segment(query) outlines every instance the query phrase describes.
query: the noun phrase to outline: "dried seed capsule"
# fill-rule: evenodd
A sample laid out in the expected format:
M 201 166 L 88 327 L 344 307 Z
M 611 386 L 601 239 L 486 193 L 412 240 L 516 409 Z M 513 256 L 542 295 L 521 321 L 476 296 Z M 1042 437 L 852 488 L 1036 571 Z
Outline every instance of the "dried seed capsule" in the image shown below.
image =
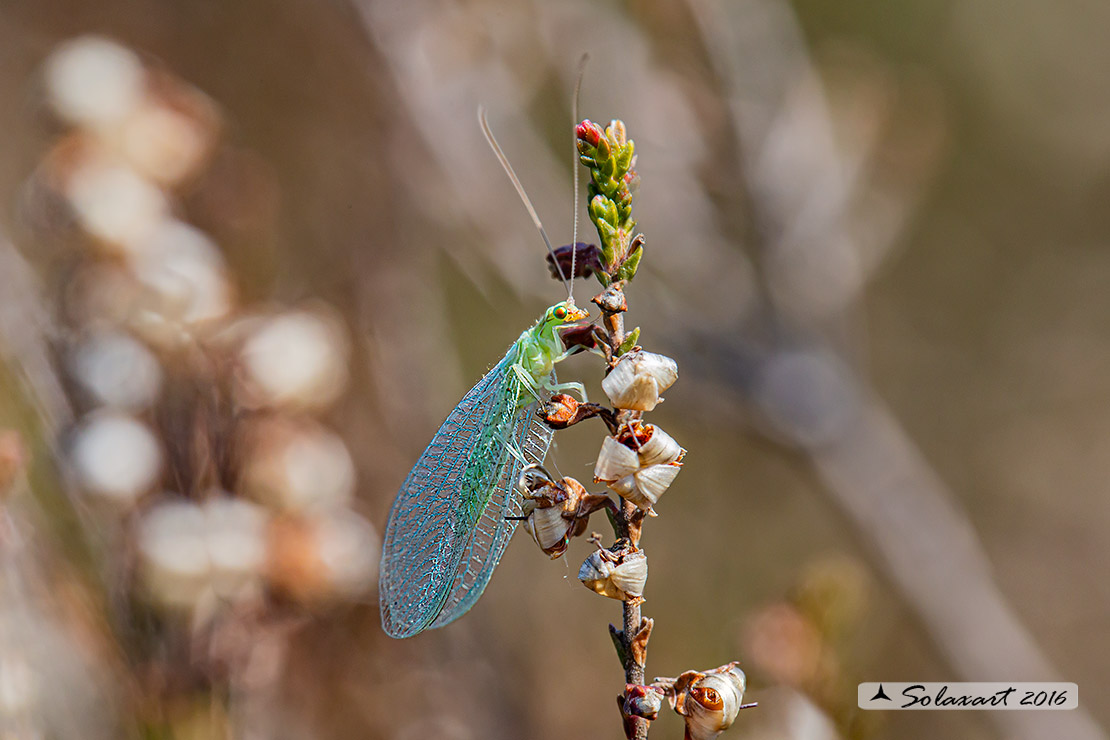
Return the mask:
M 623 716 L 639 717 L 650 720 L 655 720 L 662 706 L 663 692 L 657 688 L 653 687 L 633 684 L 627 684 L 622 700 L 621 708 Z
M 556 558 L 564 553 L 571 537 L 578 500 L 586 491 L 576 480 L 566 478 L 560 485 L 545 475 L 535 475 L 535 471 L 524 471 L 521 486 L 527 499 L 524 506 L 524 512 L 527 517 L 527 529 L 540 548 L 552 558 Z
M 555 506 L 544 508 L 539 506 L 529 512 L 527 526 L 529 533 L 540 548 L 554 559 L 562 555 L 566 550 L 570 539 L 568 535 L 574 523 L 563 516 L 563 507 Z
M 611 490 L 646 511 L 650 510 L 674 480 L 681 466 L 680 460 L 685 452 L 670 436 L 652 424 L 631 429 L 630 442 L 637 442 L 647 435 L 638 454 L 630 446 L 608 436 L 603 443 L 595 468 L 595 480 L 606 483 Z M 662 460 L 667 462 L 647 464 L 645 458 L 650 461 Z
M 645 466 L 659 464 L 665 464 L 680 461 L 684 456 L 686 452 L 672 437 L 660 428 L 651 424 L 644 424 L 643 431 L 647 436 L 646 441 L 641 442 L 637 450 L 640 463 Z
M 647 557 L 642 551 L 630 548 L 626 548 L 617 552 L 604 549 L 597 550 L 587 558 L 580 569 L 578 577 L 587 587 L 604 596 L 618 600 L 627 601 L 641 597 L 647 577 Z
M 733 662 L 707 672 L 687 671 L 675 679 L 657 679 L 657 685 L 663 687 L 674 710 L 686 720 L 686 739 L 691 740 L 711 740 L 732 725 L 742 705 L 743 694 L 746 688 L 746 678 L 744 672 Z
M 100 250 L 119 255 L 133 256 L 142 250 L 142 245 L 168 216 L 171 208 L 163 192 L 129 168 L 98 152 L 82 159 L 63 181 L 63 193 L 80 226 L 94 241 Z
M 616 698 L 621 712 L 626 737 L 635 737 L 636 717 L 650 722 L 656 719 L 661 708 L 664 691 L 658 687 L 633 684 L 626 684 L 624 693 Z
M 635 451 L 611 437 L 606 437 L 595 465 L 595 480 L 599 482 L 613 482 L 633 473 L 640 468 L 640 461 Z
M 579 408 L 579 402 L 571 396 L 564 394 L 557 394 L 543 407 L 543 417 L 546 423 L 556 429 L 562 429 L 570 426 Z
M 652 411 L 661 399 L 659 394 L 671 386 L 678 377 L 677 363 L 672 359 L 661 355 L 640 350 L 627 353 L 617 363 L 602 382 L 603 389 L 616 408 L 644 411 Z
M 201 93 L 165 73 L 156 72 L 148 75 L 148 82 L 142 101 L 121 121 L 108 132 L 106 137 L 119 156 L 140 174 L 163 187 L 175 187 L 195 176 L 213 152 L 219 125 L 219 113 L 214 102 Z
M 529 465 L 521 474 L 518 487 L 525 499 L 523 512 L 527 518 L 527 529 L 541 549 L 553 559 L 560 557 L 567 549 L 570 539 L 583 533 L 588 523 L 589 514 L 609 504 L 608 496 L 589 494 L 577 480 L 568 477 L 556 482 L 541 466 Z
M 141 238 L 135 240 L 130 264 L 134 275 L 145 290 L 142 315 L 134 318 L 135 328 L 149 342 L 171 346 L 200 327 L 215 325 L 231 311 L 234 303 L 234 291 L 223 255 L 216 243 L 206 234 L 190 225 L 172 218 L 165 218 Z
M 648 466 L 639 470 L 635 473 L 620 480 L 610 486 L 619 495 L 635 504 L 641 509 L 646 511 L 651 509 L 661 496 L 673 482 L 681 467 L 680 462 Z

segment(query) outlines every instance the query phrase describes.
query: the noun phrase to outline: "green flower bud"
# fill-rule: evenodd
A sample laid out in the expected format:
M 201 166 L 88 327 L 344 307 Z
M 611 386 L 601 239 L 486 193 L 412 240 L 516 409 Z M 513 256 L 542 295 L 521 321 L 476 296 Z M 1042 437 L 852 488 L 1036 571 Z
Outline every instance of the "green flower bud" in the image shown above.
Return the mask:
M 635 275 L 643 253 L 643 246 L 637 246 L 635 250 L 631 252 L 617 271 L 616 275 L 616 279 L 630 281 Z
M 627 141 L 627 133 L 625 125 L 620 119 L 613 119 L 605 131 L 606 138 L 619 147 L 623 147 Z

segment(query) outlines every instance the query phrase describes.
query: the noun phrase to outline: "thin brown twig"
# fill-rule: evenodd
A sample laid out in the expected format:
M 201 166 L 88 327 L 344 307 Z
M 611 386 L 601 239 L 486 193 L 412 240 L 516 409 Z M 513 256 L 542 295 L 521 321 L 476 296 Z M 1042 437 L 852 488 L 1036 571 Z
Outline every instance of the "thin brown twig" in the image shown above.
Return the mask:
M 651 625 L 650 620 L 645 621 L 642 615 L 640 598 L 622 601 L 622 630 L 612 629 L 614 640 L 619 642 L 618 652 L 623 664 L 626 684 L 643 685 L 645 681 L 645 662 L 647 641 Z M 623 283 L 618 281 L 593 298 L 593 302 L 601 309 L 604 329 L 603 334 L 610 351 L 606 353 L 611 369 L 619 359 L 619 350 L 624 338 L 623 313 L 628 309 L 623 290 Z M 622 500 L 613 517 L 618 538 L 638 544 L 640 516 L 639 508 L 630 501 Z M 645 719 L 638 717 L 626 717 L 625 731 L 629 740 L 646 740 L 650 723 Z M 618 427 L 631 421 L 633 416 L 639 416 L 638 412 L 622 410 L 617 413 Z

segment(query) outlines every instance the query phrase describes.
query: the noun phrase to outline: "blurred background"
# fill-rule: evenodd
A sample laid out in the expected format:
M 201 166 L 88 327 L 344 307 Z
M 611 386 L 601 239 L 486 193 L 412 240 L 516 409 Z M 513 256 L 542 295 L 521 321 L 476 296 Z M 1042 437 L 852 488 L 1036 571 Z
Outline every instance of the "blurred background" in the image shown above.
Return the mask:
M 564 293 L 544 266 L 542 244 L 479 133 L 474 110 L 481 103 L 557 244 L 572 239 L 572 92 L 578 56 L 589 52 L 580 115 L 624 120 L 639 152 L 636 210 L 648 247 L 628 301 L 644 347 L 676 358 L 682 375 L 653 418 L 689 450 L 683 473 L 644 530 L 651 569 L 643 611 L 656 620 L 647 674 L 670 676 L 739 659 L 760 709 L 742 713 L 726 738 L 1103 738 L 1110 719 L 1110 537 L 1110 209 L 1109 5 L 990 0 L 897 3 L 756 0 L 605 3 L 249 0 L 6 1 L 0 7 L 0 679 L 0 738 L 618 738 L 622 676 L 606 630 L 620 606 L 590 594 L 574 578 L 588 543 L 553 562 L 518 534 L 485 595 L 466 618 L 408 641 L 390 641 L 380 630 L 375 588 L 381 529 L 396 490 L 443 416 L 527 325 Z M 855 685 L 862 680 L 1055 680 L 1080 684 L 1080 711 L 858 713 Z M 588 480 L 602 433 L 590 422 L 558 434 L 552 455 L 564 473 Z M 601 362 L 582 356 L 560 366 L 599 395 Z M 680 737 L 681 719 L 666 710 L 651 737 Z

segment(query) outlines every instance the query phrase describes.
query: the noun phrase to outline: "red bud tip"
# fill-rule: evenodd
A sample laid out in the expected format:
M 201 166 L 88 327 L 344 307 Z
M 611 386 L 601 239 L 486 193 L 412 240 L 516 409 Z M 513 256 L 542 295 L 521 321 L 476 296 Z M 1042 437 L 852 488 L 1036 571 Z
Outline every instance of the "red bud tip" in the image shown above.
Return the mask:
M 587 119 L 577 125 L 576 130 L 576 134 L 577 138 L 586 142 L 593 147 L 597 147 L 602 139 L 603 131 L 598 125 Z

